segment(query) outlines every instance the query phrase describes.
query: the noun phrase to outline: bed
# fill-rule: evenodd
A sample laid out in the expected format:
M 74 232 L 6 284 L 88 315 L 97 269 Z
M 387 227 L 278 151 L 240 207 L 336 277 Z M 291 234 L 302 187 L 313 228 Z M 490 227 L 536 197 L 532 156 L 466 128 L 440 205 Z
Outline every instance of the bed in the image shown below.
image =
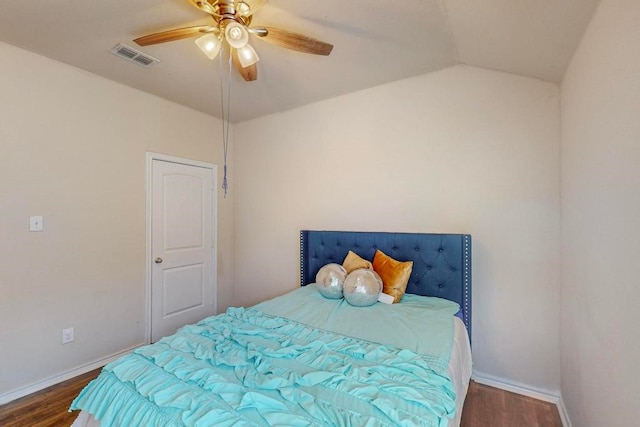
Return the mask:
M 378 426 L 397 425 L 458 426 L 471 372 L 471 236 L 462 234 L 389 233 L 303 230 L 300 234 L 300 288 L 249 308 L 231 308 L 225 313 L 205 319 L 151 345 L 142 347 L 106 366 L 98 378 L 90 383 L 72 403 L 71 409 L 81 411 L 73 426 L 166 426 L 355 425 Z M 321 267 L 329 263 L 341 263 L 350 250 L 371 261 L 377 249 L 397 260 L 414 262 L 406 292 L 399 304 L 376 304 L 370 307 L 352 307 L 343 300 L 323 298 L 315 287 L 315 277 Z

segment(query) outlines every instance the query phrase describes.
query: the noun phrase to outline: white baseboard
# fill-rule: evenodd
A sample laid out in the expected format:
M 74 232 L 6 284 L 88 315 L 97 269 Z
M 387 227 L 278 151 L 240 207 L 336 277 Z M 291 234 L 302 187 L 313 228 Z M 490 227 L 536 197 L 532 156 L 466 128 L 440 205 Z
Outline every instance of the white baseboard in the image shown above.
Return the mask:
M 572 427 L 572 426 L 566 407 L 562 398 L 562 396 L 560 396 L 558 407 L 560 416 L 563 426 L 564 427 Z
M 37 382 L 12 391 L 0 394 L 0 405 L 8 403 L 12 401 L 44 389 L 101 367 L 111 362 L 121 356 L 129 353 L 144 344 L 140 344 L 91 362 L 72 369 L 68 370 L 56 375 Z
M 538 389 L 522 384 L 517 383 L 500 378 L 480 373 L 474 372 L 471 379 L 478 383 L 490 386 L 536 399 L 554 404 L 558 407 L 559 414 L 563 425 L 563 427 L 572 427 L 566 408 L 560 394 L 558 393 Z

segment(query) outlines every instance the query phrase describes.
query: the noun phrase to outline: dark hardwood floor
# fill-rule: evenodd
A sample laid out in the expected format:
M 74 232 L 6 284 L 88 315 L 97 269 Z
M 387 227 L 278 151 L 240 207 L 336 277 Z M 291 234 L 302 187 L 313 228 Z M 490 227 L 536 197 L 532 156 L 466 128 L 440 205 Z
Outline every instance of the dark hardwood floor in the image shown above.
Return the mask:
M 100 373 L 100 368 L 38 392 L 14 401 L 0 407 L 0 427 L 57 427 L 70 426 L 78 415 L 78 411 L 71 413 L 67 411 L 73 400 L 86 385 Z
M 466 399 L 461 423 L 461 427 L 562 427 L 557 407 L 552 404 L 476 383 L 472 381 Z M 54 427 L 69 426 L 77 416 L 77 412 L 69 413 L 68 408 L 71 402 L 84 386 L 100 373 L 98 369 L 20 399 L 0 407 L 0 427 Z

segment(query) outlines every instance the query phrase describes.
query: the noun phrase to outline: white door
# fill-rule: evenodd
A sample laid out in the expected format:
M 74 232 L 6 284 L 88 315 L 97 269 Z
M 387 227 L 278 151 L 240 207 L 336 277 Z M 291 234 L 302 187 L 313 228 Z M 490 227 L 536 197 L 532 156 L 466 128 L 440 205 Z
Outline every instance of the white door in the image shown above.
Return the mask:
M 153 159 L 151 177 L 151 260 L 151 320 L 150 331 L 151 343 L 171 334 L 184 325 L 196 322 L 215 313 L 214 228 L 214 169 L 168 161 Z

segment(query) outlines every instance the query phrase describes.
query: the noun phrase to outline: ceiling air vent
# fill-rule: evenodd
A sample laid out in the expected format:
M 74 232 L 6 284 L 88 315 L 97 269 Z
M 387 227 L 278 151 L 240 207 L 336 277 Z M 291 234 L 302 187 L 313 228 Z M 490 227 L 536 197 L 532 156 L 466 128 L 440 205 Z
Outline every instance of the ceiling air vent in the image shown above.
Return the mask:
M 155 63 L 159 62 L 159 60 L 141 52 L 131 47 L 121 43 L 120 43 L 110 50 L 110 52 L 125 59 L 135 63 L 142 66 L 147 67 Z

